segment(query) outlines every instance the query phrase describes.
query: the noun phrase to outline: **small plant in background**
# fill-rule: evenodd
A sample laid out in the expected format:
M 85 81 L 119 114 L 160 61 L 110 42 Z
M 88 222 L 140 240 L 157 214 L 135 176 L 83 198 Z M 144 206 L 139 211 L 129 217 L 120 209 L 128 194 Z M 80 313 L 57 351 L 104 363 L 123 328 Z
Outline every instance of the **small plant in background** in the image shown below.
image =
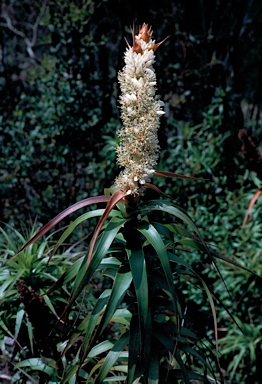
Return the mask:
M 45 364 L 45 372 L 54 382 L 69 383 L 83 382 L 90 383 L 115 382 L 140 383 L 174 383 L 198 381 L 203 382 L 223 382 L 217 356 L 218 342 L 216 313 L 213 294 L 202 276 L 184 256 L 196 251 L 203 255 L 207 255 L 211 264 L 216 267 L 215 257 L 230 264 L 230 260 L 217 253 L 215 249 L 204 242 L 197 227 L 185 210 L 175 204 L 150 181 L 153 176 L 170 177 L 191 180 L 196 178 L 154 169 L 158 159 L 159 149 L 157 134 L 159 119 L 164 113 L 163 104 L 156 95 L 156 78 L 154 69 L 155 51 L 162 44 L 152 40 L 152 30 L 144 23 L 136 36 L 133 30 L 133 46 L 128 45 L 125 55 L 125 67 L 119 74 L 121 93 L 120 99 L 123 128 L 118 131 L 120 142 L 116 149 L 118 163 L 124 168 L 115 181 L 115 185 L 106 191 L 105 195 L 87 198 L 67 208 L 47 224 L 26 243 L 19 252 L 8 260 L 9 268 L 16 263 L 34 246 L 35 242 L 68 215 L 91 204 L 106 203 L 105 209 L 95 209 L 81 215 L 66 228 L 50 252 L 41 251 L 49 266 L 57 264 L 56 251 L 80 225 L 90 219 L 99 218 L 87 251 L 70 260 L 70 264 L 54 281 L 42 296 L 25 287 L 25 281 L 20 282 L 18 288 L 21 298 L 31 294 L 39 304 L 44 297 L 50 309 L 55 309 L 56 299 L 52 304 L 47 300 L 60 290 L 70 291 L 70 296 L 56 322 L 70 323 L 75 312 L 76 302 L 83 300 L 75 324 L 67 337 L 63 336 L 57 346 L 62 358 L 56 360 L 57 350 L 44 358 L 52 360 Z M 214 332 L 210 343 L 205 343 L 205 338 L 197 333 L 194 322 L 187 317 L 187 312 L 180 286 L 181 278 L 186 284 L 195 286 L 207 295 L 214 322 Z M 108 287 L 98 294 L 90 309 L 87 304 L 90 279 L 98 272 L 109 280 Z M 145 187 L 157 191 L 163 198 L 148 201 L 143 194 Z M 36 360 L 27 359 L 18 363 L 16 367 L 39 369 Z M 215 269 L 217 279 L 220 271 Z M 41 358 L 39 365 L 44 366 Z
M 11 364 L 5 377 L 10 377 L 8 373 L 13 372 L 13 366 L 16 362 L 15 374 L 11 382 L 20 382 L 26 374 L 34 383 L 39 377 L 37 373 L 30 374 L 34 370 L 47 373 L 55 378 L 57 377 L 56 361 L 58 361 L 60 356 L 57 350 L 57 344 L 63 334 L 68 331 L 60 317 L 66 305 L 69 295 L 68 286 L 64 286 L 60 289 L 54 291 L 50 296 L 45 293 L 48 289 L 58 278 L 66 270 L 80 257 L 81 253 L 75 251 L 73 246 L 61 253 L 53 252 L 55 243 L 52 239 L 54 233 L 39 243 L 33 243 L 16 257 L 14 257 L 25 243 L 37 233 L 40 228 L 34 223 L 31 230 L 20 232 L 8 226 L 0 229 L 0 279 L 1 283 L 0 294 L 1 315 L 0 330 L 0 341 L 3 361 Z M 94 297 L 90 290 L 87 303 L 89 308 L 85 307 L 86 311 L 90 310 Z M 33 356 L 49 356 L 48 364 L 42 359 Z M 30 359 L 18 362 L 26 357 Z M 27 374 L 24 369 L 29 370 Z M 78 311 L 76 303 L 76 312 Z

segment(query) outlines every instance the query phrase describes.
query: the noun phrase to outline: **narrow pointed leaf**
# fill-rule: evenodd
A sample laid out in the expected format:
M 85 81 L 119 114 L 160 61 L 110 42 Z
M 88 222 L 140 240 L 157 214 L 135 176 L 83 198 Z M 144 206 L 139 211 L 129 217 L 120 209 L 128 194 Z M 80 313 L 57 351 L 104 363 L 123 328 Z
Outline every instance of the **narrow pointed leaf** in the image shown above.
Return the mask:
M 259 197 L 262 193 L 262 190 L 257 190 L 253 197 L 252 198 L 250 202 L 247 210 L 246 213 L 245 217 L 242 224 L 242 228 L 244 227 L 246 223 L 251 210 Z
M 73 264 L 58 278 L 58 279 L 48 290 L 46 293 L 49 294 L 57 289 L 61 288 L 62 287 L 71 281 L 76 277 L 83 262 L 84 257 L 82 257 Z
M 182 175 L 170 172 L 163 171 L 157 170 L 154 171 L 153 175 L 163 177 L 170 178 L 174 178 L 188 180 L 208 180 L 206 179 L 193 177 L 191 176 Z
M 177 306 L 178 303 L 174 289 L 173 278 L 168 257 L 167 252 L 165 246 L 161 237 L 155 228 L 150 224 L 143 222 L 141 222 L 137 229 L 138 229 L 153 247 L 158 255 L 160 261 L 167 281 L 172 300 L 175 306 L 175 310 L 180 313 L 179 305 Z
M 94 383 L 102 383 L 108 373 L 112 367 L 113 367 L 117 360 L 120 356 L 123 350 L 126 346 L 128 342 L 129 336 L 128 332 L 124 333 L 126 334 L 121 335 L 111 350 L 107 355 L 101 368 L 98 375 L 95 380 Z
M 94 197 L 90 197 L 86 199 L 80 201 L 67 208 L 56 216 L 38 231 L 36 235 L 31 238 L 19 251 L 14 257 L 16 256 L 48 232 L 57 224 L 66 217 L 72 213 L 82 208 L 92 204 L 108 202 L 110 200 L 110 196 L 98 196 Z
M 157 345 L 154 345 L 152 349 L 151 357 L 150 362 L 148 376 L 148 384 L 158 384 L 159 382 L 159 350 Z
M 165 212 L 166 212 L 177 217 L 189 225 L 196 233 L 205 251 L 209 256 L 214 264 L 217 271 L 227 290 L 228 290 L 225 282 L 219 268 L 218 267 L 216 262 L 212 256 L 211 252 L 210 254 L 210 249 L 203 240 L 199 230 L 198 229 L 195 224 L 187 213 L 186 211 L 179 207 L 171 205 L 169 202 L 161 201 L 162 200 L 158 200 L 156 201 L 152 201 L 147 204 L 147 205 L 142 207 L 142 209 L 146 212 L 149 208 L 149 211 L 153 210 L 159 210 Z
M 117 233 L 127 220 L 122 219 L 122 220 L 112 218 L 108 224 L 101 236 L 98 242 L 89 266 L 87 269 L 87 263 L 88 255 L 83 259 L 82 264 L 78 272 L 72 291 L 71 297 L 68 304 L 68 310 L 84 288 L 106 254 L 114 239 Z
M 86 344 L 86 348 L 83 352 L 80 363 L 81 364 L 83 363 L 90 350 L 96 342 L 101 334 L 112 318 L 117 309 L 126 293 L 126 292 L 130 285 L 132 280 L 132 276 L 130 271 L 128 272 L 122 272 L 120 267 L 120 271 L 117 274 L 113 286 L 109 300 L 107 304 L 101 320 L 97 329 L 92 337 L 92 341 L 90 343 L 88 347 Z
M 113 316 L 125 295 L 127 290 L 129 287 L 131 283 L 132 279 L 132 275 L 130 271 L 126 272 L 120 268 L 119 272 L 117 274 L 113 285 L 111 294 L 103 316 L 99 325 L 98 335 L 99 334 L 100 335 L 103 331 Z
M 106 210 L 102 209 L 96 209 L 98 210 L 91 211 L 84 214 L 80 216 L 69 225 L 60 237 L 57 242 L 52 253 L 54 254 L 61 244 L 65 243 L 64 242 L 70 235 L 78 225 L 82 223 L 82 222 L 94 217 L 101 216 L 104 212 Z
M 108 289 L 103 292 L 100 296 L 92 312 L 89 316 L 89 320 L 87 328 L 85 332 L 85 336 L 82 345 L 80 358 L 83 360 L 85 355 L 86 357 L 88 351 L 90 351 L 91 341 L 94 337 L 94 333 L 96 328 L 99 324 L 101 320 L 103 314 L 110 298 L 111 290 Z
M 129 350 L 128 367 L 127 384 L 132 384 L 134 381 L 135 374 L 137 369 L 137 362 L 139 354 L 140 346 L 140 330 L 138 318 L 137 316 L 133 316 L 131 320 L 129 334 Z
M 118 202 L 128 195 L 128 193 L 118 190 L 109 198 L 106 208 L 97 225 L 95 229 L 94 234 L 90 243 L 89 251 L 87 261 L 87 267 L 88 267 L 91 261 L 92 255 L 97 238 L 102 227 L 107 218 L 112 210 Z
M 169 198 L 171 197 L 167 195 L 163 192 L 156 186 L 154 184 L 148 183 L 146 183 L 141 187 L 151 189 L 156 191 L 158 194 L 167 198 Z
M 73 345 L 80 336 L 84 335 L 84 337 L 81 348 L 80 352 L 88 348 L 89 348 L 90 341 L 95 328 L 99 323 L 99 319 L 104 311 L 110 296 L 111 290 L 107 289 L 108 290 L 103 291 L 97 301 L 91 313 L 87 315 L 80 324 L 75 332 L 71 336 L 63 353 L 64 355 L 69 348 Z
M 153 200 L 149 202 L 148 202 L 144 205 L 140 204 L 140 209 L 144 212 L 150 212 L 153 210 L 159 210 L 170 214 L 180 219 L 187 224 L 196 232 L 201 240 L 201 236 L 199 231 L 195 224 L 187 213 L 186 211 L 179 207 L 172 205 L 170 202 L 162 200 Z
M 141 245 L 137 247 L 136 243 L 132 244 L 128 243 L 126 249 L 128 256 L 134 284 L 137 298 L 138 311 L 141 331 L 141 345 L 142 343 L 142 334 L 144 334 L 144 330 L 146 325 L 148 312 L 148 285 L 145 259 L 143 249 Z
M 177 351 L 174 355 L 174 356 L 178 363 L 181 369 L 181 370 L 185 384 L 190 384 L 188 373 L 188 372 L 180 355 Z
M 94 346 L 91 350 L 88 355 L 88 357 L 95 358 L 97 358 L 97 356 L 112 349 L 112 348 L 114 345 L 111 341 L 107 340 L 105 340 L 100 343 Z

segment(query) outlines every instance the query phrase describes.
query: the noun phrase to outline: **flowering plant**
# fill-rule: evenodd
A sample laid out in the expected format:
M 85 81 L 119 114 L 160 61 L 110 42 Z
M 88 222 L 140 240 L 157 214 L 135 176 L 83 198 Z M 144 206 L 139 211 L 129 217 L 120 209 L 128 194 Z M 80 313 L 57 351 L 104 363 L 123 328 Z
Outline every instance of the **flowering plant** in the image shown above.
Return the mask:
M 121 116 L 124 126 L 119 132 L 120 142 L 116 150 L 118 164 L 124 168 L 116 179 L 115 184 L 105 195 L 87 198 L 66 209 L 48 223 L 28 242 L 24 245 L 20 252 L 36 241 L 69 214 L 92 204 L 105 203 L 105 209 L 95 209 L 80 216 L 70 224 L 57 241 L 55 251 L 81 223 L 95 217 L 99 219 L 90 242 L 88 252 L 80 257 L 50 288 L 49 293 L 72 282 L 70 299 L 61 318 L 64 322 L 68 321 L 73 303 L 86 290 L 89 280 L 97 270 L 112 281 L 111 287 L 102 292 L 93 308 L 73 331 L 69 340 L 61 340 L 64 371 L 60 383 L 74 383 L 83 380 L 88 383 L 116 382 L 123 381 L 127 383 L 174 383 L 195 380 L 202 382 L 214 381 L 220 373 L 216 354 L 201 342 L 201 338 L 192 330 L 187 318 L 185 308 L 180 302 L 179 282 L 182 278 L 206 291 L 214 318 L 215 344 L 217 344 L 217 331 L 216 316 L 213 296 L 204 280 L 181 256 L 192 247 L 208 254 L 212 263 L 216 265 L 215 256 L 230 262 L 202 240 L 199 230 L 186 211 L 175 204 L 150 181 L 153 176 L 172 177 L 192 180 L 196 178 L 156 170 L 159 148 L 157 136 L 164 105 L 156 95 L 156 77 L 154 69 L 155 52 L 162 42 L 156 43 L 152 38 L 152 30 L 144 23 L 136 36 L 133 31 L 133 45 L 128 45 L 125 55 L 125 67 L 119 72 Z M 143 201 L 144 188 L 152 188 L 166 197 L 157 200 Z M 155 219 L 155 212 L 163 213 L 165 218 L 157 223 Z M 76 358 L 70 360 L 70 347 L 77 348 Z M 115 325 L 116 332 L 110 332 Z

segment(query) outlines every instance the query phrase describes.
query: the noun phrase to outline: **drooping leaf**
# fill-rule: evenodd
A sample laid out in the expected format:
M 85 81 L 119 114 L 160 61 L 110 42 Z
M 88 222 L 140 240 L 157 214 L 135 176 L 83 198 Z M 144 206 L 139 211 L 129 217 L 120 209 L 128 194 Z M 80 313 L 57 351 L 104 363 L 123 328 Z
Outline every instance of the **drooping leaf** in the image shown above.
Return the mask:
M 151 189 L 156 191 L 158 194 L 167 198 L 170 198 L 170 196 L 169 196 L 163 192 L 156 186 L 154 184 L 148 183 L 146 183 L 141 187 Z
M 108 216 L 117 203 L 124 199 L 125 197 L 129 195 L 129 194 L 120 190 L 118 190 L 114 192 L 114 193 L 110 198 L 107 203 L 107 206 L 96 227 L 92 238 L 90 243 L 88 255 L 87 260 L 87 267 L 88 267 L 91 261 L 92 255 L 97 238 L 102 227 Z
M 182 175 L 170 172 L 163 171 L 157 170 L 155 170 L 153 174 L 153 175 L 163 177 L 170 178 L 174 178 L 188 180 L 205 180 L 207 179 L 193 177 L 191 176 Z
M 52 252 L 53 255 L 62 243 L 63 244 L 68 237 L 75 229 L 78 225 L 87 220 L 94 217 L 100 216 L 104 213 L 104 209 L 96 209 L 98 210 L 91 211 L 84 214 L 80 216 L 69 225 L 65 230 L 56 243 L 56 244 Z
M 50 376 L 52 376 L 57 368 L 56 366 L 56 362 L 52 359 L 40 358 L 30 358 L 19 362 L 14 366 L 17 368 L 27 367 L 31 370 L 38 370 L 44 372 Z
M 111 198 L 108 196 L 97 196 L 93 197 L 90 197 L 86 199 L 80 201 L 67 208 L 56 216 L 40 229 L 19 251 L 14 257 L 15 257 L 20 253 L 27 248 L 41 237 L 51 230 L 53 227 L 66 217 L 72 213 L 82 208 L 92 204 L 108 202 Z

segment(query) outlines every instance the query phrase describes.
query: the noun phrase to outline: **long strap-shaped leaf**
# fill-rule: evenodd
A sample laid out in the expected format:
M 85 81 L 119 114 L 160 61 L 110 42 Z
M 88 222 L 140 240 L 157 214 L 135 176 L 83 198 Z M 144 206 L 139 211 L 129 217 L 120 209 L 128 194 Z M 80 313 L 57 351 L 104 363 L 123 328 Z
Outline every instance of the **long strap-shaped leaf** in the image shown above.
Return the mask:
M 110 296 L 110 290 L 105 290 L 99 297 L 95 306 L 91 314 L 88 315 L 81 323 L 78 327 L 77 331 L 73 333 L 68 342 L 67 346 L 63 352 L 63 356 L 71 346 L 78 340 L 79 336 L 85 335 L 81 348 L 84 349 L 88 347 L 93 333 L 95 328 L 98 324 L 102 313 L 104 310 L 104 308 L 107 303 Z M 76 362 L 68 371 L 60 384 L 64 384 L 70 381 L 75 374 L 76 374 L 80 367 Z
M 134 239 L 134 243 L 128 242 L 126 249 L 128 256 L 131 270 L 137 298 L 138 311 L 140 327 L 141 331 L 140 344 L 142 347 L 142 335 L 146 326 L 147 321 L 148 309 L 148 285 L 145 260 L 144 253 L 142 246 Z M 138 235 L 138 231 L 132 231 L 135 233 Z
M 84 319 L 80 324 L 75 332 L 71 336 L 63 353 L 63 356 L 69 348 L 73 345 L 80 336 L 85 335 L 82 344 L 82 349 L 88 348 L 93 333 L 100 320 L 100 318 L 108 302 L 111 292 L 110 288 L 106 290 L 102 292 L 95 305 L 91 313 L 87 315 Z
M 89 266 L 87 269 L 87 261 L 89 254 L 85 257 L 80 268 L 72 289 L 71 297 L 68 304 L 68 308 L 69 308 L 84 288 L 95 271 L 99 265 L 101 261 L 106 254 L 120 228 L 124 225 L 127 220 L 123 219 L 122 220 L 113 218 L 110 221 L 101 236 L 98 242 Z
M 168 255 L 170 259 L 171 260 L 186 267 L 187 268 L 192 271 L 192 272 L 201 282 L 207 294 L 210 304 L 213 316 L 214 326 L 215 335 L 216 345 L 216 349 L 218 353 L 218 336 L 217 323 L 215 307 L 213 298 L 212 294 L 209 289 L 205 282 L 201 277 L 200 275 L 196 273 L 192 266 L 187 263 L 183 262 L 183 260 L 169 252 L 168 251 Z
M 175 227 L 179 230 L 176 232 L 186 236 L 188 237 L 181 240 L 179 240 L 179 243 L 193 247 L 202 251 L 205 251 L 207 246 L 209 251 L 209 255 L 213 256 L 226 262 L 231 265 L 233 265 L 239 268 L 247 271 L 257 277 L 261 279 L 261 276 L 260 276 L 253 271 L 240 264 L 234 260 L 227 257 L 218 252 L 217 250 L 213 248 L 213 246 L 207 243 L 205 243 L 205 248 L 203 245 L 203 241 L 189 232 L 184 229 L 185 228 L 180 228 L 175 224 L 165 226 L 171 230 Z
M 90 243 L 89 251 L 87 261 L 87 269 L 91 261 L 92 255 L 96 241 L 102 227 L 108 216 L 117 203 L 130 194 L 120 190 L 116 190 L 113 194 L 108 201 L 105 211 L 101 217 L 95 229 L 94 234 Z
M 80 216 L 69 225 L 57 241 L 53 251 L 52 250 L 53 255 L 62 243 L 63 244 L 65 241 L 75 229 L 78 225 L 87 220 L 91 218 L 99 216 L 100 217 L 102 216 L 105 210 L 106 209 L 98 209 L 85 213 Z M 117 215 L 120 213 L 116 211 L 112 211 L 109 216 L 113 215 Z
M 90 350 L 96 342 L 103 331 L 110 321 L 126 293 L 126 292 L 130 285 L 132 280 L 132 275 L 130 271 L 126 272 L 120 266 L 120 269 L 116 276 L 112 289 L 110 297 L 104 313 L 95 333 L 93 335 L 88 346 L 86 346 L 86 349 L 81 351 L 82 353 L 80 361 L 80 365 L 83 363 Z
M 40 229 L 39 232 L 28 241 L 13 258 L 15 257 L 24 250 L 48 232 L 57 224 L 66 217 L 72 213 L 82 208 L 92 204 L 108 202 L 111 198 L 110 196 L 106 196 L 102 195 L 103 196 L 90 197 L 86 199 L 80 201 L 67 208 L 56 216 Z
M 152 351 L 149 365 L 148 378 L 148 384 L 158 384 L 159 382 L 159 347 L 155 341 L 154 344 L 152 346 Z
M 155 170 L 153 174 L 153 175 L 162 177 L 173 178 L 189 180 L 205 180 L 207 179 L 193 177 L 191 176 L 187 176 L 165 171 Z
M 47 292 L 48 294 L 56 289 L 61 287 L 67 282 L 71 281 L 75 278 L 74 284 L 72 289 L 71 296 L 67 306 L 62 315 L 63 317 L 66 314 L 74 302 L 86 285 L 94 272 L 99 265 L 101 261 L 106 254 L 114 239 L 116 235 L 122 226 L 127 220 L 122 219 L 122 220 L 112 218 L 108 224 L 106 228 L 98 242 L 90 265 L 88 269 L 86 269 L 87 255 L 79 260 L 71 266 L 69 268 L 50 288 Z
M 129 336 L 129 352 L 128 365 L 127 384 L 132 384 L 134 381 L 137 368 L 138 361 L 141 342 L 140 343 L 141 335 L 140 337 L 141 332 L 140 325 L 138 318 L 139 317 L 133 315 L 130 323 Z
M 130 271 L 126 272 L 121 266 L 120 269 L 117 274 L 114 282 L 108 304 L 106 307 L 106 309 L 99 325 L 99 329 L 97 330 L 97 334 L 100 335 L 103 331 L 113 316 L 118 307 L 125 295 L 127 290 L 129 287 L 131 283 L 132 279 L 132 275 Z
M 129 333 L 127 332 L 120 336 L 120 337 L 115 344 L 111 350 L 107 355 L 101 368 L 98 375 L 94 381 L 94 384 L 97 383 L 102 383 L 106 376 L 117 360 L 120 356 L 123 350 L 126 346 L 128 342 L 129 337 Z
M 205 251 L 210 257 L 221 279 L 225 285 L 226 288 L 226 286 L 225 282 L 217 264 L 213 257 L 209 247 L 207 245 L 202 238 L 200 232 L 195 224 L 187 213 L 186 211 L 179 207 L 175 206 L 174 206 L 168 202 L 160 200 L 154 200 L 156 201 L 151 201 L 146 204 L 143 207 L 141 204 L 140 208 L 146 213 L 147 211 L 151 212 L 153 210 L 158 210 L 169 213 L 170 214 L 180 219 L 190 226 L 194 231 L 197 235 Z
M 170 202 L 163 200 L 153 200 L 141 205 L 140 204 L 140 209 L 145 213 L 150 212 L 153 210 L 159 210 L 170 214 L 180 219 L 191 227 L 194 231 L 199 237 L 199 239 L 201 239 L 201 235 L 197 227 L 185 210 L 181 208 L 171 204 Z
M 161 188 L 159 188 L 153 184 L 149 183 L 145 183 L 141 188 L 146 188 L 154 190 L 160 195 L 166 198 L 171 198 L 171 197 L 167 195 L 163 192 L 159 189 Z
M 158 256 L 162 266 L 167 282 L 169 289 L 171 299 L 174 305 L 174 310 L 179 313 L 180 317 L 182 317 L 182 315 L 175 292 L 174 287 L 173 278 L 168 257 L 167 252 L 165 246 L 161 237 L 157 231 L 152 225 L 145 222 L 141 222 L 137 228 L 154 248 Z

